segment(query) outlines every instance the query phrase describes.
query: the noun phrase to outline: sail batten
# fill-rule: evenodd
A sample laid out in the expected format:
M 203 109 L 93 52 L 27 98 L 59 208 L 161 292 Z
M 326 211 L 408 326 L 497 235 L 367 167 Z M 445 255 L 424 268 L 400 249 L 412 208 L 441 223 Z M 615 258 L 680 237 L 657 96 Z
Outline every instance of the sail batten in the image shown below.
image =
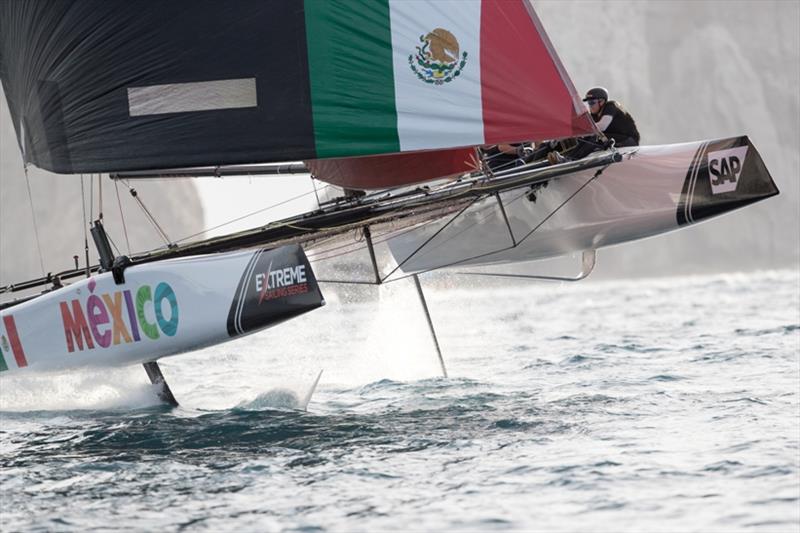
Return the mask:
M 356 157 L 413 152 L 449 151 L 489 143 L 558 138 L 591 133 L 595 130 L 526 0 L 242 0 L 232 3 L 203 0 L 175 0 L 155 6 L 147 0 L 32 0 L 0 3 L 0 75 L 25 161 L 58 173 L 112 172 Z

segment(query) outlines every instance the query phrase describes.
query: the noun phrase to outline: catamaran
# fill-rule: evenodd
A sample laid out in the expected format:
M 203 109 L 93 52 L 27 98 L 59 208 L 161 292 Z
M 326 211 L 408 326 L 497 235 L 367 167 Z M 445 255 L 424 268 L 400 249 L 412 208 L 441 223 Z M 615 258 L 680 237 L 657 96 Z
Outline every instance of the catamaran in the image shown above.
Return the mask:
M 89 223 L 100 261 L 0 288 L 7 299 L 0 307 L 0 375 L 88 366 L 143 364 L 165 401 L 176 404 L 156 361 L 246 335 L 314 310 L 325 304 L 320 285 L 341 283 L 380 284 L 413 277 L 427 314 L 420 274 L 442 269 L 485 268 L 582 253 L 582 270 L 573 280 L 584 278 L 594 268 L 596 249 L 678 229 L 779 194 L 755 146 L 744 136 L 658 146 L 604 147 L 584 159 L 554 164 L 521 160 L 502 168 L 492 164 L 481 147 L 502 143 L 534 143 L 600 135 L 528 0 L 260 0 L 229 2 L 177 0 L 155 4 L 138 0 L 27 0 L 0 2 L 0 74 L 24 164 L 71 176 L 95 175 L 128 182 L 134 179 L 305 173 L 342 189 L 343 194 L 308 212 L 244 231 L 126 255 L 114 254 L 100 218 Z M 14 298 L 22 290 L 38 294 Z

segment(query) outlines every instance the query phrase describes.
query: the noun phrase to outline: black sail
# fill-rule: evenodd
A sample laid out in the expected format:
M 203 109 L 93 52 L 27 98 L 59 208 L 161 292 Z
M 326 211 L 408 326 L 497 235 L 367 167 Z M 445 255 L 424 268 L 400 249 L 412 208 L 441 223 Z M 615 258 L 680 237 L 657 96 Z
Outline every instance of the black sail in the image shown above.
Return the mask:
M 155 3 L 149 0 L 54 0 L 18 1 L 0 1 L 0 76 L 25 161 L 57 173 L 100 172 L 199 165 L 212 161 L 221 164 L 315 158 L 309 90 L 303 3 L 298 0 L 173 0 Z

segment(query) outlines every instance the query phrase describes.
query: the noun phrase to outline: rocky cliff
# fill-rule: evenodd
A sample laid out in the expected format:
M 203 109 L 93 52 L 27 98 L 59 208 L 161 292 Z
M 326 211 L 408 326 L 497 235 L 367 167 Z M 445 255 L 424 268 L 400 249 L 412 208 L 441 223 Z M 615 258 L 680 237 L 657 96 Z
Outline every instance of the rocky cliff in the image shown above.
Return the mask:
M 747 134 L 754 141 L 782 194 L 762 203 L 679 232 L 601 251 L 598 272 L 624 276 L 697 272 L 714 270 L 731 271 L 794 266 L 800 261 L 800 89 L 800 1 L 660 1 L 620 0 L 616 1 L 533 2 L 538 14 L 579 93 L 597 84 L 608 88 L 613 98 L 622 102 L 636 118 L 644 144 L 660 144 Z

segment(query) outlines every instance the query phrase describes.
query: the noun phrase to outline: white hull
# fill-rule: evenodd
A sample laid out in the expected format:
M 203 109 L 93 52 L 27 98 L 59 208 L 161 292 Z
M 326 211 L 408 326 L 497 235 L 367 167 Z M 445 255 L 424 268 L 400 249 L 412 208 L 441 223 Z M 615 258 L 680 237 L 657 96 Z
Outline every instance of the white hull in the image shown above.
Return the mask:
M 624 160 L 606 167 L 588 169 L 550 180 L 546 186 L 537 190 L 535 202 L 529 199 L 529 187 L 506 191 L 480 200 L 459 215 L 447 217 L 436 223 L 428 224 L 387 241 L 394 259 L 385 273 L 402 264 L 402 272 L 397 270 L 388 279 L 408 274 L 450 266 L 499 264 L 542 259 L 613 245 L 672 231 L 684 225 L 737 208 L 778 193 L 755 149 L 745 137 L 660 146 L 648 146 L 620 149 Z M 733 167 L 728 176 L 714 174 L 731 168 L 732 161 Z
M 324 303 L 313 274 L 300 246 L 288 246 L 270 251 L 249 251 L 162 261 L 130 267 L 124 271 L 125 283 L 117 285 L 110 272 L 96 275 L 0 312 L 0 376 L 20 371 L 43 370 L 81 366 L 126 365 L 154 361 L 162 357 L 189 351 L 227 341 L 233 337 L 250 333 L 319 307 Z

